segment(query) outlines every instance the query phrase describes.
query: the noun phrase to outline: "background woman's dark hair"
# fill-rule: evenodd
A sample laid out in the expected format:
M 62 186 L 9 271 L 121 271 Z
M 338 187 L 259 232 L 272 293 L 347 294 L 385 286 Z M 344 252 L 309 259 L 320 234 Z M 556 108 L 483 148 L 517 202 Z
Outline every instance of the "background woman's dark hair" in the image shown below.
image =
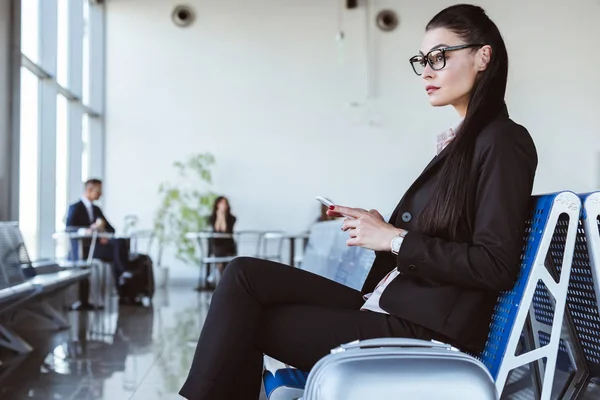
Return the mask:
M 492 49 L 491 59 L 485 71 L 480 74 L 470 94 L 467 112 L 455 138 L 448 147 L 447 158 L 442 168 L 443 179 L 439 180 L 437 189 L 419 217 L 418 223 L 420 232 L 450 240 L 458 240 L 457 234 L 458 228 L 463 222 L 472 233 L 473 221 L 473 205 L 467 189 L 472 165 L 475 141 L 481 130 L 503 111 L 505 106 L 504 100 L 508 73 L 508 57 L 505 45 L 497 26 L 491 21 L 482 8 L 472 5 L 460 4 L 444 9 L 429 22 L 425 30 L 444 28 L 456 33 L 466 44 L 489 44 Z M 471 51 L 476 52 L 480 48 L 475 48 Z
M 226 213 L 226 221 L 229 221 L 232 215 L 231 213 L 231 209 L 229 201 L 225 196 L 220 196 L 215 199 L 215 200 L 213 204 L 213 208 L 212 213 L 210 217 L 210 222 L 212 226 L 215 223 L 217 214 L 218 205 L 220 201 L 224 199 L 227 203 L 228 205 Z

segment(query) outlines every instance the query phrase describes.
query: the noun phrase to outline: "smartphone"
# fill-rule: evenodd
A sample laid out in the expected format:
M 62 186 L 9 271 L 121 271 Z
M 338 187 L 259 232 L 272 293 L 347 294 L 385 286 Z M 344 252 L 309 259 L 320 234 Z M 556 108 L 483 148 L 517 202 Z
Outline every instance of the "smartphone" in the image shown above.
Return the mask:
M 331 200 L 322 196 L 316 196 L 315 199 L 327 207 L 329 207 L 335 205 Z
M 335 205 L 335 203 L 329 199 L 325 197 L 321 196 L 316 196 L 315 199 L 327 207 L 329 207 Z M 346 218 L 351 219 L 355 219 L 353 217 L 345 215 L 346 214 L 338 214 Z

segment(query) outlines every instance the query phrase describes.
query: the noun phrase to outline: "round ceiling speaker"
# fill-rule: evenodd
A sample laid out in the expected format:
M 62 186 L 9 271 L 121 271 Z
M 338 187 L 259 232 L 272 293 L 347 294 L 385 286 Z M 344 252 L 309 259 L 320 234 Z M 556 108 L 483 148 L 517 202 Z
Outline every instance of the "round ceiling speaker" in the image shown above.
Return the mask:
M 175 7 L 172 13 L 172 19 L 175 24 L 180 27 L 187 27 L 191 25 L 195 19 L 195 14 L 192 8 L 188 6 L 184 5 L 180 5 Z
M 398 27 L 399 23 L 399 19 L 395 11 L 387 9 L 389 10 L 383 10 L 378 13 L 376 17 L 376 23 L 379 28 L 383 31 L 389 32 L 394 30 Z

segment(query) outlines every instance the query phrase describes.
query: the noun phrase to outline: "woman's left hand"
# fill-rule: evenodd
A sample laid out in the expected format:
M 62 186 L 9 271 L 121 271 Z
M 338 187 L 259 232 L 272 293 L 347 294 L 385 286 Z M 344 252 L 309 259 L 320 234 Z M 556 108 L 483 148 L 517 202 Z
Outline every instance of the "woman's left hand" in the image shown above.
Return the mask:
M 401 230 L 386 222 L 380 213 L 376 210 L 372 210 L 368 211 L 363 209 L 338 206 L 334 206 L 327 212 L 333 214 L 340 214 L 346 217 L 351 217 L 344 220 L 342 230 L 349 232 L 350 239 L 346 242 L 348 246 L 358 246 L 377 251 L 391 251 L 391 242 L 393 238 L 399 234 Z

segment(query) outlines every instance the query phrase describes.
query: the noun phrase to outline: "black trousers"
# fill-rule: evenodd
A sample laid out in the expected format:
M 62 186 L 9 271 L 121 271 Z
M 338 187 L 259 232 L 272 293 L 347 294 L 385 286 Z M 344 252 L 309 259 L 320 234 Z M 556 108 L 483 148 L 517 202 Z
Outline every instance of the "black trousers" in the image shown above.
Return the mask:
M 436 338 L 436 334 L 424 328 L 390 315 L 360 310 L 364 302 L 360 292 L 309 272 L 266 260 L 241 257 L 233 260 L 225 270 L 223 277 L 213 295 L 209 311 L 200 336 L 188 378 L 179 393 L 189 400 L 212 399 L 246 399 L 255 400 L 259 398 L 263 365 L 263 353 L 308 372 L 317 361 L 338 345 L 356 340 L 383 337 L 405 337 L 429 340 Z

